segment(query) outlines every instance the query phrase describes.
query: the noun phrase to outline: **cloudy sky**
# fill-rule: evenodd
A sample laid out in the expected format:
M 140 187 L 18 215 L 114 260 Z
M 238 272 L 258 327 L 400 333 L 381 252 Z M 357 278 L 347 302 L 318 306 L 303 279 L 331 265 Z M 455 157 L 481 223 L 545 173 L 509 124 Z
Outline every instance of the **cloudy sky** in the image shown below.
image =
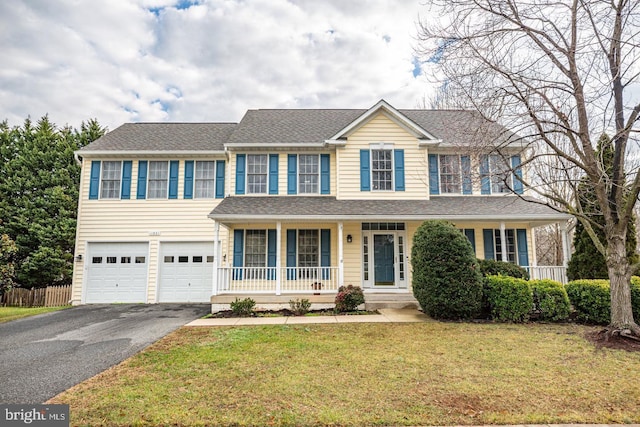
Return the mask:
M 46 114 L 58 125 L 79 126 L 82 121 L 93 118 L 112 129 L 125 122 L 154 121 L 238 121 L 248 108 L 368 108 L 383 98 L 398 108 L 414 108 L 433 93 L 433 85 L 428 83 L 414 54 L 416 23 L 425 10 L 418 0 L 58 0 L 11 0 L 0 2 L 0 47 L 2 62 L 0 69 L 0 120 L 7 119 L 11 125 L 20 125 L 27 116 L 37 119 Z

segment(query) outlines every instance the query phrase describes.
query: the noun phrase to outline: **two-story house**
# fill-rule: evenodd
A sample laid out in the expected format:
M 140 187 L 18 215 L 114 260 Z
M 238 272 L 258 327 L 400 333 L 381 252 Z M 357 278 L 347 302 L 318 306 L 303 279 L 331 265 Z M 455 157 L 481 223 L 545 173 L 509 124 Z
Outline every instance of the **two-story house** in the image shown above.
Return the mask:
M 249 110 L 239 123 L 144 123 L 123 125 L 75 153 L 82 164 L 73 293 L 73 303 L 136 302 L 211 302 L 213 310 L 222 309 L 237 297 L 251 296 L 263 307 L 288 306 L 289 299 L 307 298 L 316 304 L 331 304 L 340 284 L 361 285 L 369 302 L 383 304 L 412 303 L 410 251 L 414 232 L 425 219 L 451 220 L 469 239 L 479 258 L 505 260 L 528 268 L 534 275 L 563 274 L 564 266 L 542 269 L 536 267 L 534 228 L 552 223 L 565 224 L 569 217 L 539 204 L 528 202 L 523 194 L 521 160 L 525 148 L 514 135 L 468 111 L 424 110 L 398 110 L 382 100 L 368 110 L 343 109 Z

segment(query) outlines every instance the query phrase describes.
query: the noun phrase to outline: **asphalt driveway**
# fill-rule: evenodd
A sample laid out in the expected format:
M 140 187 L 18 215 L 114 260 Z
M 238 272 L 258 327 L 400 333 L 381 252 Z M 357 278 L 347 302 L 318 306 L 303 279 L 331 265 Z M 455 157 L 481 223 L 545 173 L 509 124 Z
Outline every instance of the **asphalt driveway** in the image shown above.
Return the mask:
M 146 305 L 119 304 L 115 305 L 86 305 L 0 324 L 0 403 L 41 403 L 74 385 L 124 360 L 181 326 L 208 313 L 210 309 L 209 304 L 166 304 Z

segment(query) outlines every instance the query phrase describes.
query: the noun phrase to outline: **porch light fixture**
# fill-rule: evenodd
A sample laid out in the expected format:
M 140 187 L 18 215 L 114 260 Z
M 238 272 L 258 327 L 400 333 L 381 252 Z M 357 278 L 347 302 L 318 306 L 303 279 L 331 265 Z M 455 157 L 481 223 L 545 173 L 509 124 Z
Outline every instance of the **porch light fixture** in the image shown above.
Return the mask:
M 82 254 L 80 254 L 76 256 L 75 259 L 77 262 L 81 262 L 83 259 L 83 258 Z
M 347 243 L 352 243 L 353 239 L 352 235 L 350 234 L 348 234 L 346 239 Z

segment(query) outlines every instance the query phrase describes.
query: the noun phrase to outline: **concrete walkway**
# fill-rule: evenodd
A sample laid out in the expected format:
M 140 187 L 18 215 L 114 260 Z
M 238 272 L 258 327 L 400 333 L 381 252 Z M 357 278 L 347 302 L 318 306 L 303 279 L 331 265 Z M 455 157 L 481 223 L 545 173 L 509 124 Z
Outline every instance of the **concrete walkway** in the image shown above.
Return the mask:
M 207 318 L 194 320 L 185 326 L 230 326 L 263 325 L 304 324 L 325 324 L 348 323 L 409 323 L 424 322 L 430 320 L 429 317 L 415 309 L 378 309 L 380 314 L 366 315 L 344 315 L 326 316 L 322 315 L 314 316 L 289 316 L 267 317 L 225 318 Z

